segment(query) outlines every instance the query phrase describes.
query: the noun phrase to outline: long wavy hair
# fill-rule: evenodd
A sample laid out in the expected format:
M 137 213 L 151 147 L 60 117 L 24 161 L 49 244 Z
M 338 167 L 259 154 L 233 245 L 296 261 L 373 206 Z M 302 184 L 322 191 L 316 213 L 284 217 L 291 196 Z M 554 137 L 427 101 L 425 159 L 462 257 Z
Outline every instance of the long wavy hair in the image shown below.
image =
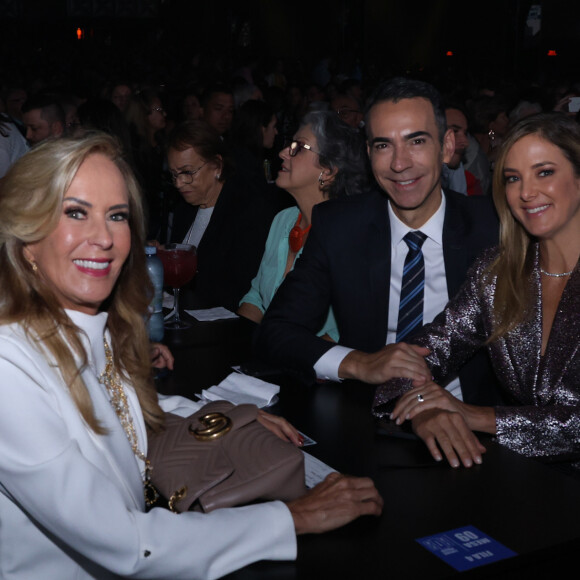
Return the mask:
M 152 377 L 147 333 L 144 321 L 152 290 L 145 263 L 143 213 L 138 185 L 115 140 L 107 135 L 98 132 L 80 140 L 60 139 L 41 144 L 18 160 L 5 177 L 0 193 L 0 283 L 3 292 L 0 301 L 0 324 L 19 323 L 31 341 L 37 344 L 45 356 L 55 361 L 83 418 L 94 431 L 100 434 L 104 432 L 95 415 L 90 395 L 82 379 L 81 373 L 87 363 L 87 355 L 81 343 L 81 331 L 69 318 L 53 292 L 38 273 L 34 272 L 24 253 L 25 246 L 40 241 L 56 229 L 62 214 L 63 198 L 82 163 L 90 156 L 96 154 L 104 155 L 114 163 L 125 179 L 129 200 L 129 222 L 131 234 L 131 250 L 111 294 L 101 306 L 101 310 L 107 312 L 115 366 L 125 380 L 135 387 L 147 426 L 156 432 L 164 423 L 164 415 L 158 404 Z
M 580 125 L 563 113 L 547 112 L 525 118 L 516 124 L 507 135 L 501 148 L 495 166 L 493 184 L 493 198 L 500 220 L 500 244 L 498 256 L 489 269 L 489 275 L 497 277 L 494 305 L 494 331 L 488 342 L 501 337 L 524 321 L 532 305 L 533 298 L 529 281 L 533 268 L 534 242 L 536 241 L 513 216 L 506 199 L 504 169 L 507 156 L 514 144 L 524 137 L 534 135 L 558 147 L 572 165 L 576 176 L 580 178 Z

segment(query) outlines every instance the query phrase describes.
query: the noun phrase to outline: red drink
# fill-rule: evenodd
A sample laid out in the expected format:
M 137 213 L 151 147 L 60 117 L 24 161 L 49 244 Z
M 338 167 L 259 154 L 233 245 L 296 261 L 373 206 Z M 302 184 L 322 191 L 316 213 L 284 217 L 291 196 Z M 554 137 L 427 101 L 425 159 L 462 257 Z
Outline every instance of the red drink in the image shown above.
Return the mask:
M 197 256 L 194 248 L 190 250 L 178 249 L 171 249 L 159 250 L 158 254 L 163 264 L 164 274 L 164 284 L 175 288 L 179 288 L 188 283 L 194 277 L 197 267 Z

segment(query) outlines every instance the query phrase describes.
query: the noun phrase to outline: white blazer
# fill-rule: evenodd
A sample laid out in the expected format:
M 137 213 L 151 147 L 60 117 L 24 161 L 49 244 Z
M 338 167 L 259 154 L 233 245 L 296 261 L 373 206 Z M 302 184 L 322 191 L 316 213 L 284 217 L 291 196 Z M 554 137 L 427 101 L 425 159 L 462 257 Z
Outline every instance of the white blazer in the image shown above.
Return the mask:
M 187 513 L 176 515 L 163 508 L 144 513 L 143 485 L 138 463 L 98 376 L 104 367 L 103 334 L 107 317 L 105 313 L 94 316 L 69 311 L 72 320 L 87 333 L 88 368 L 83 371 L 83 379 L 91 395 L 96 415 L 108 434 L 99 436 L 89 429 L 74 404 L 58 370 L 16 324 L 0 327 L 0 579 L 52 579 L 133 577 L 138 578 L 216 578 L 260 559 L 295 559 L 296 541 L 291 513 L 282 502 L 273 502 L 247 507 L 218 510 L 209 514 Z M 161 401 L 163 409 L 186 416 L 197 410 L 198 404 L 180 397 L 168 397 Z M 140 448 L 146 453 L 145 424 L 137 405 L 135 393 L 131 390 L 129 397 Z

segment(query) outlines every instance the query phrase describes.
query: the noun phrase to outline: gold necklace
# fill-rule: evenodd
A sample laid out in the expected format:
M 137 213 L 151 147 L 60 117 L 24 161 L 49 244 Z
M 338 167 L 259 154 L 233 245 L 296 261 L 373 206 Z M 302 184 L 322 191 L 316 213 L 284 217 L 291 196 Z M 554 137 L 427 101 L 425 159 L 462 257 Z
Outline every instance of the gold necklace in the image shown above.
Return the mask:
M 106 338 L 103 338 L 106 361 L 105 368 L 99 377 L 99 382 L 105 386 L 110 398 L 110 402 L 128 439 L 134 454 L 145 463 L 144 481 L 143 479 L 145 502 L 149 507 L 156 503 L 159 496 L 157 491 L 151 482 L 151 475 L 152 467 L 149 461 L 145 455 L 138 447 L 138 440 L 132 416 L 130 410 L 126 394 L 121 382 L 119 374 L 115 371 L 112 353 Z

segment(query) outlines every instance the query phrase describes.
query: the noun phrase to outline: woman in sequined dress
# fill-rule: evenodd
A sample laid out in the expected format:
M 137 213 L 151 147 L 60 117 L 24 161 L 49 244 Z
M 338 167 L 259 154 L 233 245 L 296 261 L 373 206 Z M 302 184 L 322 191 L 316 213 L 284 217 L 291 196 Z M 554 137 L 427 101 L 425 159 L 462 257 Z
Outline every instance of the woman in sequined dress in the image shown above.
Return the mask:
M 0 578 L 217 578 L 259 559 L 295 559 L 297 534 L 333 529 L 363 514 L 379 514 L 383 503 L 370 480 L 333 474 L 306 495 L 290 503 L 272 502 L 202 514 L 190 512 L 175 514 L 161 507 L 145 511 L 144 489 L 147 485 L 147 433 L 162 428 L 166 411 L 189 417 L 201 405 L 180 397 L 158 397 L 152 380 L 148 339 L 144 319 L 151 292 L 145 265 L 143 216 L 138 186 L 111 137 L 95 134 L 79 141 L 67 139 L 45 142 L 23 157 L 9 170 L 0 194 L 0 403 Z M 270 415 L 258 419 L 273 431 L 292 439 L 297 435 L 287 423 Z
M 580 462 L 580 271 L 578 264 L 580 253 L 580 126 L 561 113 L 545 113 L 528 118 L 518 123 L 507 137 L 497 161 L 494 178 L 494 199 L 501 221 L 500 247 L 483 255 L 474 266 L 463 288 L 431 325 L 425 327 L 416 342 L 431 349 L 427 361 L 434 375 L 434 383 L 411 386 L 400 378 L 378 388 L 373 407 L 376 415 L 388 415 L 398 423 L 411 419 L 415 431 L 426 443 L 435 459 L 440 460 L 445 456 L 452 466 L 480 464 L 485 449 L 472 432 L 477 431 L 495 435 L 500 443 L 528 456 L 540 456 Z M 491 408 L 467 405 L 455 399 L 436 384 L 455 372 L 476 349 L 483 345 L 487 347 L 496 373 L 505 390 L 506 398 L 514 405 Z M 386 404 L 404 391 L 391 414 L 386 409 Z

